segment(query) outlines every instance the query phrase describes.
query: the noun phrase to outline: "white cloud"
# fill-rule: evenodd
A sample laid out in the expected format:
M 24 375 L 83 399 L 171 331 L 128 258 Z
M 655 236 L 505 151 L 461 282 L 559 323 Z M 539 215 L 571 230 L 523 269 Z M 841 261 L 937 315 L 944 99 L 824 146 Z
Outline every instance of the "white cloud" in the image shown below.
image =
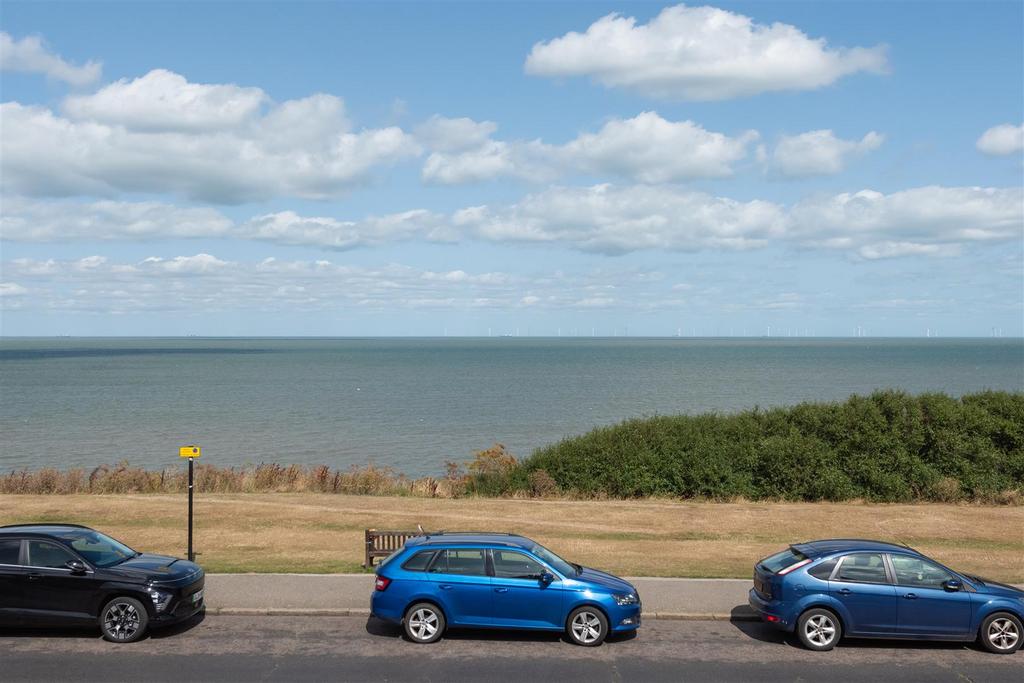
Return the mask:
M 29 289 L 16 283 L 10 282 L 0 282 L 0 297 L 23 296 L 29 293 Z
M 842 171 L 851 157 L 862 155 L 879 147 L 885 138 L 875 131 L 868 132 L 861 140 L 846 140 L 836 137 L 832 130 L 825 129 L 812 131 L 793 136 L 782 136 L 773 151 L 769 166 L 772 171 L 787 177 L 801 177 L 836 174 Z
M 267 98 L 257 89 L 192 84 L 169 72 L 153 72 L 135 81 L 117 83 L 91 96 L 67 100 L 68 119 L 42 107 L 11 102 L 0 105 L 4 125 L 0 134 L 0 169 L 5 190 L 23 194 L 53 196 L 139 192 L 173 193 L 210 202 L 231 203 L 282 196 L 334 198 L 371 179 L 375 169 L 419 154 L 419 147 L 412 136 L 396 127 L 353 131 L 344 114 L 343 101 L 324 93 L 261 108 L 256 105 Z
M 490 121 L 478 122 L 466 117 L 458 118 L 448 118 L 435 115 L 415 129 L 415 134 L 418 140 L 431 149 L 440 152 L 456 152 L 478 147 L 486 142 L 497 129 L 497 124 Z
M 508 176 L 543 183 L 565 174 L 609 175 L 646 183 L 670 182 L 690 179 L 727 177 L 733 174 L 733 165 L 746 157 L 748 145 L 759 137 L 756 131 L 746 131 L 735 137 L 707 130 L 692 121 L 669 121 L 649 110 L 629 119 L 611 118 L 597 133 L 582 133 L 565 145 L 551 145 L 538 140 L 506 142 L 490 139 L 495 127 L 463 119 L 431 119 L 431 130 L 465 131 L 444 135 L 433 134 L 418 139 L 429 147 L 438 150 L 431 154 L 424 164 L 422 175 L 426 182 L 445 184 L 476 182 Z
M 495 241 L 563 242 L 582 250 L 615 253 L 646 249 L 664 249 L 690 251 L 712 248 L 741 249 L 765 246 L 770 238 L 783 236 L 784 214 L 782 207 L 767 201 L 742 202 L 674 187 L 596 185 L 588 188 L 554 188 L 528 196 L 513 205 L 499 208 L 473 207 L 456 213 L 452 219 L 456 225 L 484 239 Z
M 978 150 L 986 154 L 995 156 L 1002 155 L 1018 154 L 1024 151 L 1024 125 L 1003 124 L 987 129 L 978 140 L 976 144 Z
M 327 217 L 304 217 L 290 211 L 261 215 L 237 223 L 215 209 L 182 207 L 156 202 L 121 202 L 104 200 L 95 202 L 43 201 L 12 198 L 5 201 L 5 209 L 0 219 L 0 238 L 21 242 L 103 241 L 124 240 L 138 241 L 180 238 L 224 238 L 254 240 L 286 245 L 316 246 L 333 249 L 347 249 L 418 238 L 433 241 L 449 241 L 456 238 L 443 216 L 421 209 L 380 216 L 370 216 L 358 221 L 345 221 Z
M 468 239 L 515 243 L 551 243 L 579 250 L 615 254 L 641 250 L 739 250 L 778 246 L 844 251 L 868 259 L 913 255 L 951 256 L 970 244 L 1019 241 L 1024 237 L 1024 189 L 926 186 L 887 194 L 871 190 L 809 197 L 789 207 L 763 200 L 742 201 L 695 191 L 676 185 L 598 185 L 585 187 L 552 187 L 512 203 L 466 207 L 447 215 L 419 209 L 352 220 L 282 211 L 235 222 L 215 210 L 142 202 L 43 202 L 19 199 L 7 203 L 0 227 L 0 234 L 5 240 L 32 242 L 135 240 L 198 237 L 256 241 L 340 250 L 414 240 L 453 242 Z
M 239 234 L 245 238 L 272 242 L 280 244 L 317 246 L 335 249 L 347 249 L 418 238 L 436 241 L 452 239 L 445 226 L 443 217 L 425 210 L 413 210 L 399 213 L 376 217 L 372 216 L 360 221 L 343 221 L 327 217 L 303 217 L 291 211 L 286 211 L 254 217 L 240 226 Z
M 234 85 L 214 85 L 190 83 L 181 75 L 162 69 L 156 69 L 135 80 L 122 79 L 104 87 L 94 94 L 67 97 L 63 103 L 63 110 L 71 119 L 88 120 L 111 125 L 121 125 L 136 131 L 195 131 L 200 132 L 234 128 L 255 118 L 267 98 L 261 89 L 253 87 L 244 88 Z
M 841 77 L 863 71 L 877 73 L 885 71 L 887 63 L 885 47 L 829 48 L 824 38 L 812 39 L 792 25 L 777 23 L 769 25 L 757 24 L 747 16 L 711 7 L 690 7 L 679 5 L 665 9 L 647 24 L 637 24 L 637 19 L 612 13 L 594 22 L 584 33 L 570 32 L 561 37 L 535 44 L 525 62 L 526 73 L 551 77 L 588 76 L 606 86 L 634 89 L 648 96 L 671 99 L 718 100 L 774 91 L 815 89 L 832 83 Z
M 94 82 L 100 78 L 102 67 L 99 62 L 90 61 L 83 65 L 77 66 L 69 63 L 47 49 L 39 36 L 28 36 L 16 41 L 7 32 L 0 32 L 0 68 L 5 71 L 35 73 L 43 74 L 49 78 L 62 81 L 74 86 L 83 86 Z
M 970 243 L 1019 240 L 1024 236 L 1024 191 L 1020 188 L 997 188 L 928 186 L 886 194 L 870 190 L 806 199 L 790 209 L 788 235 L 791 240 L 808 246 L 854 250 L 865 258 L 881 258 L 915 254 L 946 255 L 956 252 L 960 245 Z
M 33 201 L 20 198 L 5 199 L 5 207 L 0 219 L 0 236 L 8 240 L 28 242 L 57 242 L 75 240 L 131 240 L 226 236 L 232 231 L 232 221 L 217 211 L 209 208 L 186 208 L 155 202 L 123 202 L 106 200 L 88 203 L 57 201 Z

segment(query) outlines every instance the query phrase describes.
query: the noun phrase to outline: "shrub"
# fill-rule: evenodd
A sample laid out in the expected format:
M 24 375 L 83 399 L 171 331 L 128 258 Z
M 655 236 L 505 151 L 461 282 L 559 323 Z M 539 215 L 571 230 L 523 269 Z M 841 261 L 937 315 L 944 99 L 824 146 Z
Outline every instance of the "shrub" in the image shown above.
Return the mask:
M 726 499 L 848 500 L 858 498 L 887 502 L 929 500 L 1015 501 L 1024 487 L 1024 394 L 987 391 L 955 399 L 943 394 L 910 395 L 900 391 L 880 391 L 868 396 L 852 396 L 843 403 L 808 403 L 765 411 L 754 409 L 730 415 L 663 416 L 629 420 L 537 450 L 519 466 L 528 473 L 523 489 L 528 491 L 531 473 L 544 470 L 561 490 L 590 496 L 637 497 L 656 495 Z M 505 479 L 513 485 L 523 478 L 511 471 Z

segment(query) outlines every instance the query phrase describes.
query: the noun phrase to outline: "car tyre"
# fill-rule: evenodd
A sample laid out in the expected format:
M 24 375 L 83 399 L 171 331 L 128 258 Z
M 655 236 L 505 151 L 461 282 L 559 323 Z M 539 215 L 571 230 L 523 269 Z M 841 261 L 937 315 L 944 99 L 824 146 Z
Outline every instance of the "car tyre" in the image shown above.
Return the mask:
M 834 648 L 842 636 L 842 625 L 836 614 L 829 610 L 821 608 L 813 608 L 805 612 L 799 617 L 796 630 L 797 637 L 805 648 L 815 651 L 828 651 Z
M 1024 638 L 1024 628 L 1020 619 L 1008 612 L 997 612 L 987 617 L 983 622 L 979 631 L 979 639 L 983 647 L 990 652 L 998 654 L 1011 654 L 1020 649 Z
M 446 628 L 446 621 L 442 610 L 432 603 L 415 603 L 407 609 L 403 622 L 405 633 L 414 643 L 426 644 L 435 642 L 441 638 Z
M 148 624 L 148 614 L 142 602 L 134 598 L 122 596 L 111 600 L 105 605 L 100 614 L 99 623 L 104 639 L 118 643 L 130 643 L 141 639 L 145 634 Z
M 609 625 L 608 620 L 601 610 L 590 606 L 583 606 L 572 611 L 568 617 L 566 631 L 570 640 L 575 644 L 587 647 L 595 647 L 603 643 L 609 632 Z

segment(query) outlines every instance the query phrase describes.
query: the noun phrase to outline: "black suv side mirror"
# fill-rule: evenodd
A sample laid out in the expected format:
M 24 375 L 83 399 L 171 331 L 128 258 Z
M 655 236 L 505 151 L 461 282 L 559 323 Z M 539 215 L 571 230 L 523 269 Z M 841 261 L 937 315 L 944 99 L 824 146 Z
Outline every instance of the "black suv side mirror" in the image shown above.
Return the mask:
M 957 579 L 951 579 L 943 582 L 943 587 L 946 591 L 953 592 L 960 591 L 962 588 L 962 582 Z
M 87 566 L 82 562 L 78 560 L 70 560 L 65 563 L 66 567 L 71 570 L 71 574 L 85 574 L 87 571 Z

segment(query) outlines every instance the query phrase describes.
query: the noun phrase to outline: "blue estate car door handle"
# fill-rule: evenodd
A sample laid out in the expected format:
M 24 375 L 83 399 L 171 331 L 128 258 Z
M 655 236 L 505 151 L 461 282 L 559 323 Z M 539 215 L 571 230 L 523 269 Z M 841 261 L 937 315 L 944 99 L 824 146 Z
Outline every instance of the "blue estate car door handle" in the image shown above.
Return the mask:
M 506 587 L 501 587 L 499 588 L 495 588 L 494 591 L 498 593 L 507 593 L 510 589 Z
M 915 593 L 908 593 L 904 595 L 905 599 L 909 599 L 912 600 L 917 599 L 917 597 Z
M 448 590 L 453 588 L 453 585 L 449 584 L 441 584 L 440 583 L 439 588 L 443 590 Z
M 852 591 L 851 590 L 847 588 L 843 588 L 838 591 L 839 594 L 844 595 L 848 595 L 852 593 Z

